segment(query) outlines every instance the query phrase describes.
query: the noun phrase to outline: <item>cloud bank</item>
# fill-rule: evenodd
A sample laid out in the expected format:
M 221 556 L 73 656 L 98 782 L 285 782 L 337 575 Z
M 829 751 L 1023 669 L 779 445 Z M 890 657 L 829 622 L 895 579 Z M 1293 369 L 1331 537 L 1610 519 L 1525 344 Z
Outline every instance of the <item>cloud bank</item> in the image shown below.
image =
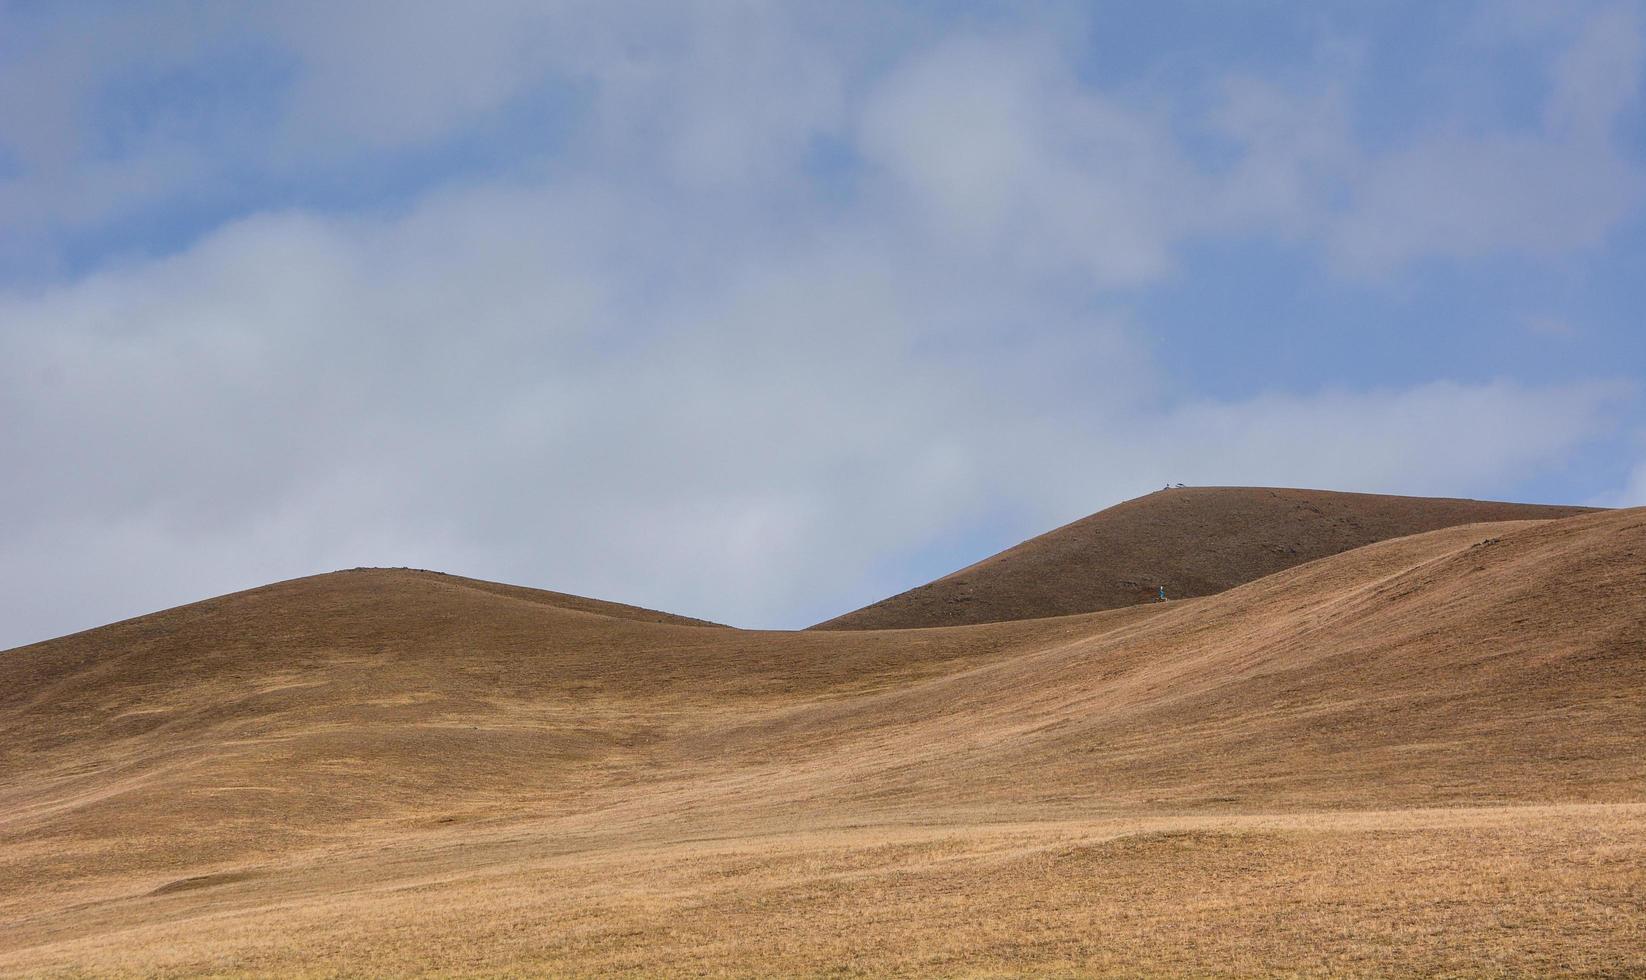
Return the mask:
M 1635 392 L 1617 377 L 1455 377 L 1444 363 L 1414 379 L 1322 377 L 1316 384 L 1213 394 L 1184 389 L 1145 298 L 1190 276 L 1202 244 L 1256 242 L 1317 254 L 1319 274 L 1375 289 L 1429 263 L 1570 255 L 1601 246 L 1639 211 L 1644 170 L 1615 132 L 1639 95 L 1642 26 L 1626 7 L 1573 16 L 1544 60 L 1531 119 L 1482 129 L 1440 113 L 1381 143 L 1356 132 L 1353 79 L 1295 66 L 1316 83 L 1304 93 L 1242 65 L 1178 89 L 1096 81 L 1076 39 L 1102 23 L 979 15 L 954 21 L 846 7 L 827 14 L 714 4 L 668 10 L 496 3 L 462 16 L 440 5 L 286 5 L 233 16 L 186 6 L 25 21 L 40 45 L 3 69 L 5 90 L 38 93 L 0 110 L 0 223 L 13 283 L 0 296 L 1 646 L 278 578 L 364 564 L 428 567 L 611 598 L 749 626 L 800 626 L 951 570 L 954 541 L 986 551 L 1168 482 L 1299 485 L 1393 492 L 1488 495 L 1562 463 L 1615 428 Z

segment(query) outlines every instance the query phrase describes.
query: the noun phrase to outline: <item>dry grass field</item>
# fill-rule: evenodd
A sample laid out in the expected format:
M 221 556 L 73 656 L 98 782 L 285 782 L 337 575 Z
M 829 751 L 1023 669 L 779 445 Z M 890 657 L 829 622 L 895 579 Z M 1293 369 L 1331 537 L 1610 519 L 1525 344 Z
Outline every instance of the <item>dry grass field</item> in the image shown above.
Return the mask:
M 891 630 L 742 631 L 613 604 L 408 570 L 360 570 L 280 583 L 0 654 L 0 974 L 939 975 L 1646 975 L 1646 510 L 1449 527 L 1370 543 L 1191 600 L 977 625 Z

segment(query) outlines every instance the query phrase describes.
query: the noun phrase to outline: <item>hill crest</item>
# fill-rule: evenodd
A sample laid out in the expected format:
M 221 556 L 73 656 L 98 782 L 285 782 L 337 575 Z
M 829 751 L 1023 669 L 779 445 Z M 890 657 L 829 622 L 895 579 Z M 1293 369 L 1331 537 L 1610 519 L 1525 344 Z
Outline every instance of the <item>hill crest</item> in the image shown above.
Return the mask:
M 1129 500 L 1042 534 L 938 579 L 810 627 L 817 630 L 899 629 L 972 624 L 1093 612 L 1150 602 L 1163 585 L 1170 599 L 1211 595 L 1304 563 L 1380 541 L 1467 524 L 1519 520 L 1546 520 L 1593 512 L 1596 508 L 1265 487 L 1189 487 L 1163 490 Z

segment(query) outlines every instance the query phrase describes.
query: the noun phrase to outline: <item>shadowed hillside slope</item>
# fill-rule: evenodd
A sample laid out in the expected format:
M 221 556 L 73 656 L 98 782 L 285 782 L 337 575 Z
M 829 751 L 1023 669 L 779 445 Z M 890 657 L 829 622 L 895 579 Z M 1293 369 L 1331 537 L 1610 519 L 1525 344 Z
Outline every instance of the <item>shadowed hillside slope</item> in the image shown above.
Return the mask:
M 1566 517 L 1590 511 L 1586 508 L 1273 488 L 1194 487 L 1163 490 L 1125 502 L 1049 532 L 934 581 L 814 626 L 826 630 L 891 629 L 971 624 L 1089 612 L 1151 602 L 1162 585 L 1172 599 L 1210 595 L 1299 564 L 1383 540 L 1469 523 Z
M 1451 528 L 1374 544 L 1197 599 L 1070 616 L 937 629 L 768 633 L 641 619 L 616 608 L 416 571 L 362 570 L 287 582 L 0 654 L 0 972 L 507 973 L 1000 973 L 1404 972 L 1621 973 L 1646 969 L 1646 628 L 1646 510 Z

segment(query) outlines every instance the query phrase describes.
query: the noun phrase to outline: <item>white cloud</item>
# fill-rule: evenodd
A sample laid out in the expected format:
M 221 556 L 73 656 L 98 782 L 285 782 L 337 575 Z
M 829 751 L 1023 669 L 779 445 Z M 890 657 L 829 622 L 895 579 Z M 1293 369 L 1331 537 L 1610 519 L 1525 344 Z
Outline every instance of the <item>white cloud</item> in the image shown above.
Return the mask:
M 862 113 L 859 136 L 864 155 L 890 178 L 888 208 L 912 200 L 943 246 L 1014 268 L 1061 275 L 1076 270 L 1102 286 L 1127 286 L 1159 281 L 1173 270 L 1175 253 L 1187 243 L 1206 238 L 1271 236 L 1322 243 L 1338 272 L 1357 278 L 1385 278 L 1414 261 L 1517 253 L 1542 257 L 1595 247 L 1646 202 L 1646 170 L 1619 147 L 1613 128 L 1639 95 L 1644 37 L 1639 16 L 1625 8 L 1608 8 L 1574 20 L 1570 39 L 1550 56 L 1541 123 L 1527 128 L 1485 128 L 1473 119 L 1438 117 L 1385 149 L 1365 146 L 1355 132 L 1349 90 L 1369 84 L 1352 58 L 1348 69 L 1323 57 L 1310 73 L 1269 80 L 1244 71 L 1224 77 L 1213 109 L 1202 117 L 1173 117 L 1171 95 L 1149 100 L 1095 88 L 1079 78 L 1065 48 L 1045 37 L 951 39 L 909 58 L 873 89 Z M 1236 156 L 1219 167 L 1197 162 L 1184 129 L 1230 140 Z
M 1507 382 L 1469 385 L 1437 382 L 1398 390 L 1327 391 L 1311 395 L 1269 395 L 1238 404 L 1192 406 L 1173 413 L 1163 427 L 1168 439 L 1197 447 L 1180 460 L 1185 482 L 1204 482 L 1221 474 L 1222 480 L 1422 494 L 1482 493 L 1561 459 L 1566 452 L 1605 429 L 1608 412 L 1633 394 L 1628 385 L 1596 383 L 1534 388 Z
M 0 452 L 15 468 L 0 490 L 0 512 L 31 516 L 0 529 L 0 582 L 10 599 L 4 642 L 16 642 L 262 580 L 360 564 L 414 564 L 565 589 L 752 625 L 797 625 L 879 595 L 876 561 L 917 548 L 1003 506 L 1034 530 L 1167 481 L 1284 483 L 1451 492 L 1487 487 L 1545 464 L 1597 432 L 1610 388 L 1434 385 L 1402 391 L 1342 392 L 1157 408 L 1151 367 L 1124 319 L 1094 319 L 1056 294 L 1036 295 L 1008 276 L 962 284 L 941 260 L 911 260 L 902 243 L 843 228 L 751 255 L 737 241 L 712 246 L 659 231 L 659 217 L 597 183 L 441 195 L 401 217 L 366 221 L 277 214 L 234 225 L 183 254 L 0 303 Z M 710 279 L 671 280 L 678 265 L 723 270 Z M 1038 329 L 1020 342 L 1019 321 Z
M 1646 170 L 1619 146 L 1614 131 L 1619 118 L 1639 99 L 1646 34 L 1638 12 L 1623 6 L 1555 11 L 1547 6 L 1522 10 L 1513 28 L 1497 22 L 1498 5 L 1491 5 L 1492 28 L 1477 30 L 1471 40 L 1489 55 L 1498 45 L 1536 35 L 1547 50 L 1540 123 L 1522 127 L 1492 126 L 1437 105 L 1415 130 L 1386 147 L 1368 147 L 1355 135 L 1349 88 L 1375 86 L 1376 80 L 1322 61 L 1309 76 L 1276 81 L 1244 75 L 1229 77 L 1211 123 L 1239 146 L 1241 156 L 1215 195 L 1230 220 L 1221 230 L 1248 231 L 1267 227 L 1285 236 L 1322 242 L 1338 273 L 1361 279 L 1385 279 L 1415 261 L 1517 254 L 1544 257 L 1595 248 L 1646 203 Z
M 1058 49 L 1045 42 L 965 39 L 948 42 L 902 66 L 875 91 L 864 113 L 861 138 L 865 153 L 897 182 L 888 197 L 914 199 L 937 233 L 935 238 L 972 255 L 1044 271 L 1074 267 L 1102 284 L 1129 285 L 1159 278 L 1171 267 L 1171 245 L 1199 225 L 1197 214 L 1206 199 L 1197 174 L 1183 160 L 1161 120 L 1126 108 L 1080 84 Z
M 442 6 L 384 8 L 284 5 L 182 34 L 162 62 L 268 29 L 296 67 L 267 131 L 192 141 L 147 134 L 113 156 L 83 146 L 86 94 L 147 56 L 138 41 L 57 35 L 39 70 L 50 112 L 0 111 L 0 135 L 27 166 L 0 185 L 0 217 L 31 242 L 55 225 L 90 225 L 271 173 L 300 182 L 306 169 L 437 143 L 494 119 L 514 100 L 561 86 L 578 109 L 559 154 L 427 185 L 395 213 L 339 215 L 297 208 L 235 220 L 167 259 L 123 261 L 70 281 L 0 295 L 0 513 L 23 516 L 0 528 L 0 646 L 278 577 L 359 564 L 413 564 L 564 589 L 751 625 L 800 625 L 912 583 L 879 579 L 881 564 L 1002 511 L 1029 533 L 1166 482 L 1303 484 L 1367 490 L 1478 494 L 1537 471 L 1602 431 L 1619 390 L 1604 385 L 1438 384 L 1184 402 L 1149 355 L 1146 324 L 1114 303 L 1114 291 L 1169 280 L 1184 244 L 1203 237 L 1274 236 L 1325 243 L 1351 271 L 1388 271 L 1421 256 L 1585 247 L 1631 206 L 1635 175 L 1603 132 L 1625 98 L 1640 53 L 1602 30 L 1559 67 L 1540 132 L 1428 132 L 1381 156 L 1356 145 L 1345 83 L 1300 98 L 1262 77 L 1231 78 L 1213 117 L 1185 116 L 1171 99 L 1094 86 L 1057 41 L 1035 33 L 942 35 L 854 11 L 828 16 L 760 5 L 647 6 L 498 4 L 473 17 Z M 1227 167 L 1204 162 L 1184 131 L 1234 142 Z M 840 155 L 838 182 L 809 182 L 819 139 Z M 138 32 L 164 35 L 182 6 Z
M 1241 157 L 1225 175 L 1211 205 L 1226 227 L 1268 226 L 1284 237 L 1297 238 L 1316 232 L 1324 204 L 1342 193 L 1342 185 L 1359 164 L 1341 87 L 1325 82 L 1301 94 L 1273 82 L 1243 74 L 1224 78 L 1218 103 L 1209 120 L 1215 132 L 1238 143 Z
M 432 141 L 499 107 L 518 91 L 552 71 L 555 63 L 534 53 L 554 46 L 563 20 L 548 5 L 493 0 L 469 10 L 437 3 L 358 0 L 345 4 L 306 2 L 284 3 L 259 13 L 301 62 L 291 104 L 287 138 L 294 141 L 293 153 L 304 156 L 331 148 L 390 147 Z
M 1619 115 L 1638 99 L 1642 74 L 1643 26 L 1637 12 L 1622 6 L 1603 9 L 1579 21 L 1574 39 L 1554 60 L 1541 131 L 1475 134 L 1461 121 L 1392 153 L 1367 161 L 1352 210 L 1337 221 L 1329 236 L 1335 255 L 1355 272 L 1381 272 L 1415 256 L 1436 255 L 1462 258 L 1511 251 L 1550 255 L 1595 246 L 1646 200 L 1646 173 L 1619 149 L 1612 131 Z
M 1639 99 L 1646 40 L 1641 11 L 1637 6 L 1621 4 L 1602 8 L 1576 24 L 1575 38 L 1558 56 L 1552 68 L 1552 91 L 1546 110 L 1546 124 L 1550 131 L 1573 134 L 1580 139 L 1606 138 L 1617 117 Z
M 1333 254 L 1347 270 L 1359 274 L 1381 274 L 1415 258 L 1430 256 L 1465 258 L 1507 252 L 1550 255 L 1596 245 L 1646 198 L 1646 178 L 1605 142 L 1565 142 L 1514 136 L 1483 138 L 1441 134 L 1370 162 L 1354 191 L 1355 204 L 1330 222 L 1328 234 Z
M 1646 462 L 1634 467 L 1630 473 L 1624 487 L 1614 500 L 1610 502 L 1610 506 L 1629 507 L 1635 507 L 1646 506 Z
M 864 187 L 878 209 L 917 206 L 946 246 L 1023 268 L 1083 275 L 1102 285 L 1159 282 L 1185 242 L 1202 237 L 1275 235 L 1324 243 L 1344 273 L 1378 278 L 1426 257 L 1467 258 L 1506 250 L 1542 256 L 1595 246 L 1646 199 L 1646 175 L 1616 147 L 1612 126 L 1638 99 L 1645 34 L 1638 11 L 1624 5 L 1555 14 L 1524 10 L 1471 42 L 1487 46 L 1536 34 L 1552 38 L 1541 124 L 1514 130 L 1432 113 L 1404 140 L 1374 152 L 1356 139 L 1352 93 L 1375 86 L 1360 61 L 1322 57 L 1311 72 L 1264 78 L 1248 67 L 1226 77 L 1221 105 L 1201 113 L 1189 90 L 1099 88 L 1083 76 L 1066 37 L 1012 20 L 943 37 L 940 18 L 845 5 L 795 10 L 752 4 L 529 3 L 495 0 L 467 9 L 426 3 L 288 4 L 242 13 L 173 2 L 99 19 L 69 14 L 8 15 L 30 54 L 0 67 L 0 102 L 0 146 L 21 168 L 0 178 L 0 219 L 14 234 L 91 227 L 181 199 L 233 202 L 248 178 L 290 181 L 373 160 L 392 176 L 397 154 L 488 130 L 515 101 L 546 98 L 560 106 L 538 125 L 564 128 L 559 164 L 670 178 L 679 194 L 721 188 L 736 202 L 754 189 L 792 186 L 817 138 L 850 142 L 887 179 Z M 111 148 L 95 140 L 95 111 L 131 77 L 158 78 L 195 66 L 233 64 L 251 51 L 290 67 L 289 79 L 270 78 L 265 119 L 221 110 L 179 127 L 175 112 L 122 109 L 122 138 Z M 1196 139 L 1232 139 L 1239 159 L 1218 168 L 1197 161 Z M 510 161 L 529 172 L 545 161 Z M 23 245 L 0 242 L 15 257 Z

